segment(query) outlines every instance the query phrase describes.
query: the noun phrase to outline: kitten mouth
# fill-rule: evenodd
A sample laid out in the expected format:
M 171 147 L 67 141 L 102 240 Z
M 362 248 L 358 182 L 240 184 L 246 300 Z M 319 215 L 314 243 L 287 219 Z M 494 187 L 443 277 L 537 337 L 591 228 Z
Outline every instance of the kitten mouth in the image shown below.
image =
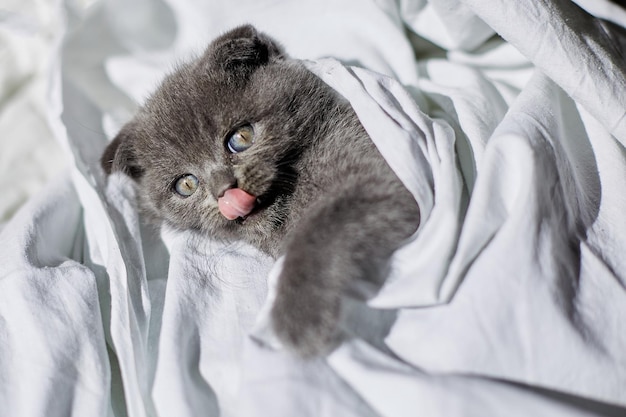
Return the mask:
M 228 220 L 233 220 L 241 218 L 244 219 L 252 213 L 260 201 L 257 197 L 239 188 L 232 188 L 225 191 L 223 195 L 218 200 L 218 208 L 221 214 Z

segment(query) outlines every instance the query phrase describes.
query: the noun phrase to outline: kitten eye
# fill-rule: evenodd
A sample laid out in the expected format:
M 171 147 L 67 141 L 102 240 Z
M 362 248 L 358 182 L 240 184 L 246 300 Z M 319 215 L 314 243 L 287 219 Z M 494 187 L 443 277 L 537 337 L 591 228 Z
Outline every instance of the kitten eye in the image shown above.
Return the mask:
M 232 153 L 237 153 L 242 152 L 248 149 L 254 142 L 254 132 L 252 126 L 248 125 L 241 127 L 234 132 L 229 138 L 227 144 L 228 150 Z
M 188 197 L 192 195 L 197 190 L 199 182 L 197 178 L 192 174 L 185 174 L 176 180 L 174 185 L 174 189 L 180 196 L 184 197 Z

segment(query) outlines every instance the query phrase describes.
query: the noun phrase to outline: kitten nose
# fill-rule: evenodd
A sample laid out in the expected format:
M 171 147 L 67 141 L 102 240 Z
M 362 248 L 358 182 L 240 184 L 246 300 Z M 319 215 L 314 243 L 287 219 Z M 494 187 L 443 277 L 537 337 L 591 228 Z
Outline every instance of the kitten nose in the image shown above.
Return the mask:
M 227 189 L 233 188 L 237 185 L 237 181 L 235 177 L 232 172 L 224 170 L 225 171 L 217 171 L 211 174 L 210 180 L 211 182 L 210 190 L 213 196 L 216 200 L 224 195 Z

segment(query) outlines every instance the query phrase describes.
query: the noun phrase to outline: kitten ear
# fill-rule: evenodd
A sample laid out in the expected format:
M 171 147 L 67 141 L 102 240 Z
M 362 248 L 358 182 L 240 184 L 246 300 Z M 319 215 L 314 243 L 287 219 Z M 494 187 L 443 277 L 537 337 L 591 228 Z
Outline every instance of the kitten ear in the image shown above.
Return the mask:
M 245 70 L 249 71 L 266 64 L 273 60 L 285 59 L 285 55 L 281 46 L 271 38 L 260 32 L 251 25 L 244 25 L 231 30 L 213 41 L 207 50 L 205 55 L 211 65 L 219 67 L 227 71 Z
M 100 160 L 101 165 L 107 176 L 113 172 L 120 171 L 134 179 L 139 178 L 144 171 L 139 165 L 132 144 L 134 136 L 134 127 L 132 122 L 128 122 L 121 130 L 113 140 L 109 144 L 106 148 Z

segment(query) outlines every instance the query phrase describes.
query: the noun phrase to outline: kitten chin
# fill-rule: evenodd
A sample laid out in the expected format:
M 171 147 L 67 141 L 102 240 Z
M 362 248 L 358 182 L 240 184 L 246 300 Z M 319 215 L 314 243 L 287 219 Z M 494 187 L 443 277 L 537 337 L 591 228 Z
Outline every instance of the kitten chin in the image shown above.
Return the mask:
M 131 121 L 125 125 L 104 152 L 101 162 L 106 174 L 119 170 L 137 181 L 140 208 L 153 220 L 181 230 L 192 229 L 221 240 L 243 240 L 276 257 L 284 255 L 285 259 L 272 316 L 276 333 L 288 348 L 304 358 L 324 354 L 339 337 L 338 322 L 342 310 L 341 296 L 351 281 L 363 280 L 380 285 L 384 279 L 388 262 L 394 251 L 416 230 L 420 219 L 418 206 L 373 145 L 348 102 L 304 67 L 299 61 L 288 58 L 277 43 L 251 26 L 241 26 L 217 38 L 198 59 L 182 65 L 168 76 Z

